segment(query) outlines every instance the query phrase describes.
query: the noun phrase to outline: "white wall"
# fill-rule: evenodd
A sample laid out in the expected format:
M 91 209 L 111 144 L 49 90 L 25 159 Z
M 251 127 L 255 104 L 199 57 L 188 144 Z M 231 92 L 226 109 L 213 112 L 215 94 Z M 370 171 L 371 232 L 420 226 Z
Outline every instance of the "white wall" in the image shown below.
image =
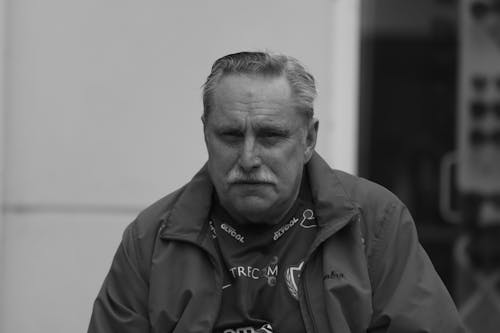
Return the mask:
M 317 78 L 320 93 L 316 106 L 317 116 L 320 120 L 319 151 L 334 165 L 354 170 L 354 102 L 344 101 L 342 110 L 333 110 L 333 96 L 352 100 L 356 58 L 347 58 L 339 47 L 356 48 L 355 40 L 346 41 L 341 29 L 349 32 L 355 19 L 346 28 L 335 24 L 332 17 L 340 17 L 335 7 L 350 1 L 255 0 L 251 2 L 228 0 L 209 1 L 55 0 L 7 0 L 6 57 L 0 60 L 5 66 L 5 112 L 0 106 L 0 121 L 5 114 L 5 148 L 3 164 L 0 149 L 0 173 L 4 167 L 4 218 L 0 220 L 0 237 L 3 223 L 4 275 L 0 314 L 0 332 L 80 332 L 86 330 L 92 302 L 104 277 L 123 230 L 141 208 L 186 182 L 206 159 L 199 118 L 202 110 L 200 88 L 214 60 L 225 54 L 241 50 L 268 49 L 292 55 L 303 61 Z M 347 66 L 342 73 L 349 85 L 334 79 L 340 64 Z M 334 131 L 334 120 L 347 119 L 341 135 Z M 352 9 L 347 15 L 357 15 Z
M 330 20 L 331 24 L 330 29 L 332 34 L 329 43 L 332 51 L 329 65 L 331 69 L 330 76 L 332 83 L 331 88 L 328 92 L 330 99 L 326 110 L 323 114 L 322 121 L 324 131 L 319 133 L 327 138 L 319 148 L 321 153 L 325 148 L 327 160 L 337 168 L 353 173 L 358 170 L 357 158 L 358 136 L 358 105 L 359 91 L 358 87 L 359 73 L 361 14 L 361 0 L 336 1 L 332 8 Z
M 5 250 L 4 243 L 4 223 L 5 223 L 3 206 L 4 190 L 4 168 L 5 162 L 4 158 L 5 132 L 5 126 L 4 122 L 5 110 L 4 95 L 5 87 L 4 83 L 5 57 L 4 58 L 5 50 L 5 38 L 6 34 L 5 27 L 6 27 L 5 20 L 6 16 L 5 11 L 5 0 L 0 0 L 0 300 L 3 300 L 4 280 L 4 254 Z M 0 304 L 0 323 L 3 322 L 3 314 L 1 301 Z

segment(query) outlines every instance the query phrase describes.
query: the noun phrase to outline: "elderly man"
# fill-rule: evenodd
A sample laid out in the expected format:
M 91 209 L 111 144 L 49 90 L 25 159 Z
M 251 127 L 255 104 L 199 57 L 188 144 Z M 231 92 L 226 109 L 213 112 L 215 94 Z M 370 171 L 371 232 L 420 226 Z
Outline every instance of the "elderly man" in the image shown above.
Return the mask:
M 371 182 L 330 168 L 314 150 L 319 123 L 313 116 L 313 103 L 316 93 L 314 79 L 297 60 L 287 56 L 255 52 L 243 52 L 226 56 L 216 61 L 204 86 L 203 97 L 204 106 L 203 123 L 204 135 L 209 157 L 207 163 L 188 184 L 144 210 L 126 230 L 107 277 L 95 302 L 89 329 L 89 333 L 166 332 L 242 332 L 317 333 L 340 332 L 463 332 L 454 304 L 417 239 L 414 223 L 406 207 L 389 191 Z

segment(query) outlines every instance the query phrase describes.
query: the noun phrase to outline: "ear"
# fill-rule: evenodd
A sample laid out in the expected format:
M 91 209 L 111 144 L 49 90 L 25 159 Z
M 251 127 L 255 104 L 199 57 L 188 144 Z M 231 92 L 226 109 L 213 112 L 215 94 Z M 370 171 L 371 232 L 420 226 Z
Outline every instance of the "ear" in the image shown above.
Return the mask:
M 203 126 L 203 130 L 204 140 L 207 147 L 208 149 L 207 140 L 207 135 L 206 128 L 207 124 L 206 122 L 206 118 L 203 114 L 201 117 L 202 124 Z
M 206 127 L 206 116 L 203 114 L 200 118 L 202 122 L 203 126 L 204 131 Z
M 319 122 L 317 118 L 312 118 L 309 122 L 307 129 L 306 138 L 306 148 L 304 152 L 305 156 L 304 163 L 308 163 L 311 158 L 314 152 L 315 147 L 317 139 L 317 135 L 319 126 Z

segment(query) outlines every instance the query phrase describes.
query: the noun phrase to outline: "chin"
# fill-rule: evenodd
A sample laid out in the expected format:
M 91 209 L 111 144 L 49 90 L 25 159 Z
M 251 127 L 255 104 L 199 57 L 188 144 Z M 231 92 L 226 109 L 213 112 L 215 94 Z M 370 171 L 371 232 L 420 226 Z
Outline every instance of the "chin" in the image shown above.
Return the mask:
M 269 203 L 269 201 L 259 197 L 246 197 L 248 198 L 241 199 L 235 204 L 235 208 L 242 212 L 246 214 L 253 214 L 251 213 L 259 214 L 264 213 L 269 210 L 271 206 Z
M 265 220 L 269 218 L 270 212 L 272 205 L 270 205 L 268 200 L 263 200 L 262 198 L 258 198 L 252 197 L 254 198 L 246 198 L 237 202 L 234 206 L 235 210 L 241 215 L 239 216 L 245 216 L 245 218 L 252 222 Z

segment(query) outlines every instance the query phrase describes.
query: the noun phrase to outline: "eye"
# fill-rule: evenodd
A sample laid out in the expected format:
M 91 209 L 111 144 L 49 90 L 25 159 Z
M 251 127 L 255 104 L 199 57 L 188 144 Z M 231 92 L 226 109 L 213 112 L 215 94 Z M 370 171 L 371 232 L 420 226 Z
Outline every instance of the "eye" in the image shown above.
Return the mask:
M 220 132 L 218 136 L 222 139 L 221 140 L 227 143 L 233 144 L 238 142 L 243 138 L 243 134 L 240 132 L 239 131 L 227 130 L 228 131 L 224 131 Z
M 267 137 L 284 137 L 285 135 L 283 133 L 279 132 L 268 132 L 264 134 Z
M 241 137 L 243 136 L 242 133 L 241 133 L 237 131 L 227 131 L 222 133 L 222 136 L 227 137 Z
M 268 131 L 263 131 L 260 135 L 262 142 L 267 145 L 273 145 L 277 144 L 283 140 L 287 138 L 287 137 L 286 133 L 279 131 L 270 130 Z

